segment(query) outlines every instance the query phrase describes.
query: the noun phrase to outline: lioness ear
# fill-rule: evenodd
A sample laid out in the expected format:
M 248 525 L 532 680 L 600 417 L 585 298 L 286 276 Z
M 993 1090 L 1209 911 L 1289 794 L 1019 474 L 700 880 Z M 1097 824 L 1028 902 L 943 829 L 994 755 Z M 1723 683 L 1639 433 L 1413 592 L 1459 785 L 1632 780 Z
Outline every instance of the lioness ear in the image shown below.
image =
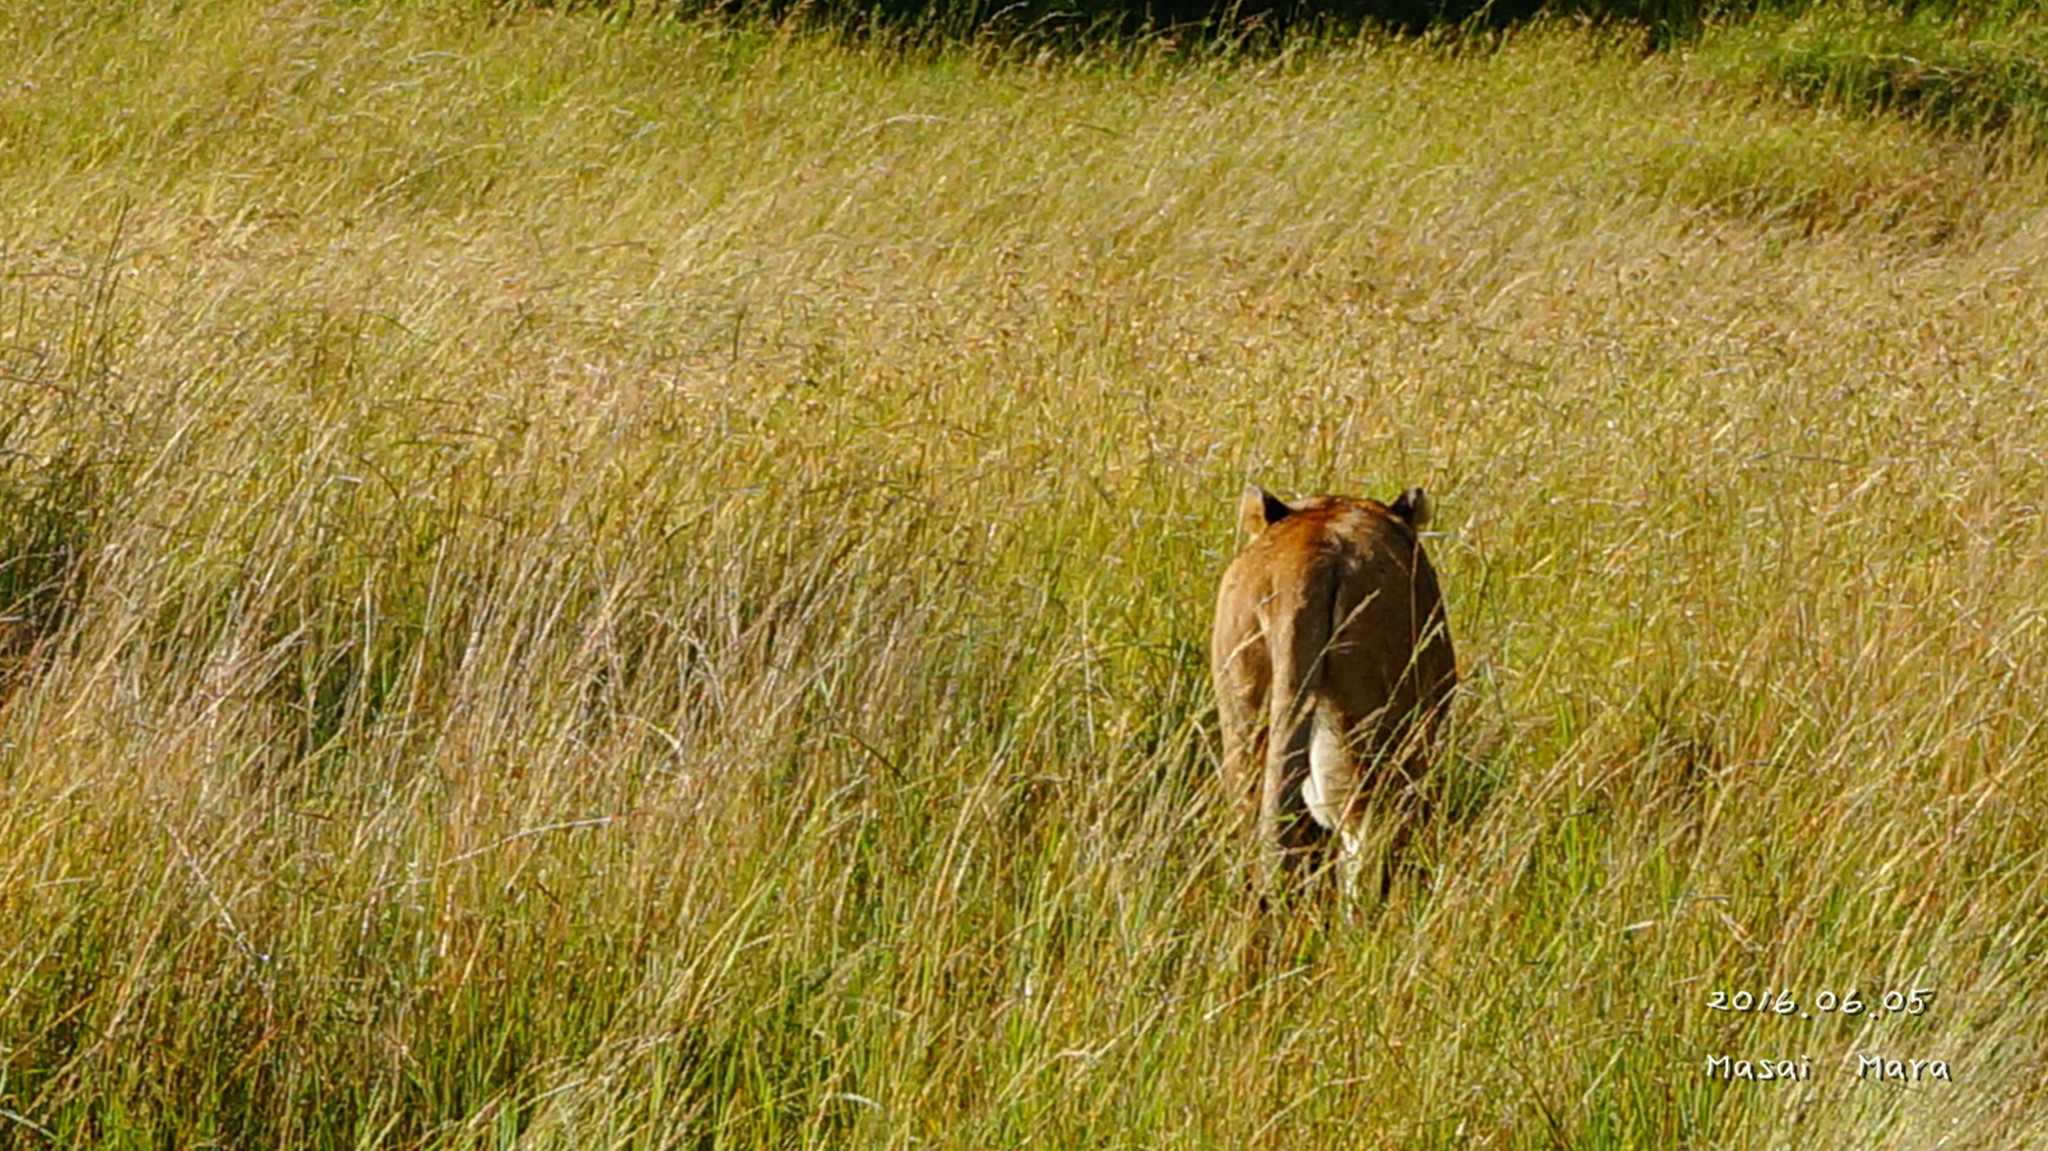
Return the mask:
M 1427 496 L 1420 487 L 1411 487 L 1400 494 L 1388 508 L 1397 517 L 1408 523 L 1411 527 L 1420 528 L 1428 522 L 1431 510 Z
M 1284 519 L 1295 510 L 1286 503 L 1257 485 L 1248 485 L 1241 498 L 1240 513 L 1242 527 L 1248 535 L 1255 536 L 1272 524 Z

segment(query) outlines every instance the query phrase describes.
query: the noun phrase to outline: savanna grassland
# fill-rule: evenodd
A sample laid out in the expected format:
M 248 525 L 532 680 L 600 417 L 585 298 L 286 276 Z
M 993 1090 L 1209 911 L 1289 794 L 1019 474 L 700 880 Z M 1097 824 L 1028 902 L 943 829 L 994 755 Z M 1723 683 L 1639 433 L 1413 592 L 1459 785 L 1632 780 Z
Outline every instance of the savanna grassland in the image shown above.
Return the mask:
M 1747 25 L 1647 56 L 1635 34 L 1542 23 L 1491 39 L 1302 38 L 1273 51 L 890 49 L 821 33 L 637 16 L 283 0 L 32 2 L 0 8 L 0 1145 L 27 1147 L 991 1147 L 2017 1148 L 2048 1142 L 2048 769 L 2048 184 L 2024 134 L 1860 108 L 1773 78 Z M 1287 492 L 1428 490 L 1466 688 L 1439 781 L 1445 804 L 1389 898 L 1265 913 L 1247 890 L 1254 852 L 1220 796 L 1203 644 L 1246 480 Z M 1793 1060 L 1809 1077 L 1765 1084 L 1708 1077 L 1713 1058 Z M 1859 1078 L 1861 1056 L 1944 1061 L 1948 1079 Z M 1794 1014 L 1710 1010 L 1713 993 L 1791 991 Z M 1932 990 L 1921 1014 L 1882 1010 L 1886 991 Z

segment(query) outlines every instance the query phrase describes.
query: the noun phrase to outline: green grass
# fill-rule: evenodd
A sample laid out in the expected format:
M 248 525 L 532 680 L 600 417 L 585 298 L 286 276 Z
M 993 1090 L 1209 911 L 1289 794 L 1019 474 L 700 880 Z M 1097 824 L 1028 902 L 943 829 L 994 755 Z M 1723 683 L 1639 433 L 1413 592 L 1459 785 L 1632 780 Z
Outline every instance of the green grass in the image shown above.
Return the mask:
M 2048 29 L 2034 6 L 2019 4 L 1925 4 L 1904 12 L 1886 3 L 1815 5 L 1799 13 L 1767 17 L 1721 29 L 1705 38 L 1701 56 L 1733 77 L 1766 76 L 1788 92 L 1816 102 L 1860 112 L 1897 115 L 1961 137 L 2012 136 L 2035 148 L 2048 133 Z
M 195 5 L 21 4 L 0 15 L 0 725 L 0 1136 L 20 1146 L 757 1147 L 761 1146 L 2020 1147 L 2043 1137 L 2044 560 L 2038 170 L 2022 151 L 1803 105 L 1699 63 L 1546 24 L 1485 50 L 1364 39 L 1239 60 L 1110 50 L 1037 62 L 956 48 L 913 57 L 736 27 L 558 13 L 215 0 Z M 1264 915 L 1246 890 L 1254 849 L 1219 797 L 1202 645 L 1245 479 L 1288 492 L 1430 489 L 1444 535 L 1434 540 L 1469 685 L 1443 783 L 1457 798 L 1387 903 Z M 1925 1016 L 1787 1018 L 1708 1011 L 1713 991 L 1882 992 L 1937 988 Z M 1708 1055 L 1810 1059 L 1812 1079 L 1784 1086 L 1708 1081 Z M 1953 1083 L 1858 1082 L 1855 1052 L 1948 1061 Z

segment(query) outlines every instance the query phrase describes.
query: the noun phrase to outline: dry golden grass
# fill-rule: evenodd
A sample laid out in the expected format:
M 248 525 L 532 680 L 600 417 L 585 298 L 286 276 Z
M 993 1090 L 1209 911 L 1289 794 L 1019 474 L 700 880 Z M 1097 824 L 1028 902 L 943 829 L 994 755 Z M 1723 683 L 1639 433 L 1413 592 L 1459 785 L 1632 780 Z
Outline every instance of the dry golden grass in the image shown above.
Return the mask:
M 1569 30 L 1533 30 L 1492 53 L 1366 42 L 1247 60 L 918 58 L 713 27 L 418 6 L 140 0 L 127 6 L 25 3 L 0 22 L 0 1140 L 24 1146 L 785 1146 L 2022 1147 L 2044 1138 L 2044 684 L 2044 203 L 2039 170 L 1992 150 L 1803 107 Z M 1444 782 L 1454 807 L 1388 904 L 1262 918 L 1244 893 L 1250 851 L 1218 804 L 1201 641 L 1246 476 L 1287 492 L 1430 490 L 1445 534 L 1434 543 L 1471 689 Z M 1934 988 L 1924 1015 L 1710 1011 L 1712 992 L 1883 993 Z M 1710 1080 L 1713 1056 L 1807 1060 L 1812 1078 L 1786 1085 Z M 1946 1060 L 1951 1081 L 1862 1081 L 1856 1054 Z

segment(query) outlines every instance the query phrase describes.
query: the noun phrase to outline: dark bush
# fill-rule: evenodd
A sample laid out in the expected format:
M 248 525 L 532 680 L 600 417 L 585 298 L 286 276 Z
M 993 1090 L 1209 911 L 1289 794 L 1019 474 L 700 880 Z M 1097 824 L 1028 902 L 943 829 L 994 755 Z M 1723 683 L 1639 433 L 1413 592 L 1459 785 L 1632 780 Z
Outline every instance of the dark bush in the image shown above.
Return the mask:
M 991 37 L 1004 40 L 1096 40 L 1167 33 L 1231 39 L 1304 27 L 1351 29 L 1378 27 L 1410 34 L 1456 26 L 1503 27 L 1546 14 L 1642 25 L 1661 41 L 1696 30 L 1706 19 L 1768 8 L 1804 7 L 1804 0 L 669 0 L 656 6 L 663 12 L 685 17 L 709 15 L 831 27 L 857 33 L 955 40 Z M 645 11 L 648 6 L 625 0 L 501 0 L 498 9 L 550 7 Z

